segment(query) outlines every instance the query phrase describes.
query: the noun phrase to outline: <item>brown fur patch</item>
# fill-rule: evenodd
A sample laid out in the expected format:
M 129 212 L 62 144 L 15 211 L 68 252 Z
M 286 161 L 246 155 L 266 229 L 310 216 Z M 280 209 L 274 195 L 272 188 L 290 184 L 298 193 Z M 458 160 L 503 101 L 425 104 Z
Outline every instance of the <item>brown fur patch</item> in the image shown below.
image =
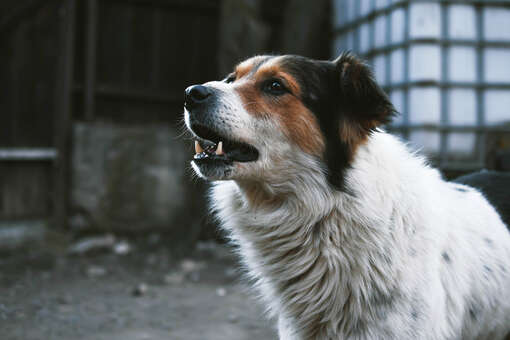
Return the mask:
M 349 150 L 349 155 L 352 157 L 359 146 L 366 142 L 371 131 L 378 126 L 378 122 L 373 120 L 367 121 L 358 122 L 354 122 L 347 120 L 341 122 L 339 129 L 339 133 L 341 141 L 346 144 Z
M 264 65 L 253 75 L 238 85 L 235 89 L 240 96 L 246 110 L 254 116 L 275 119 L 281 124 L 285 134 L 306 153 L 319 156 L 324 152 L 324 140 L 317 121 L 315 117 L 302 102 L 299 97 L 301 92 L 298 82 L 290 75 L 282 71 L 278 65 L 272 63 L 269 65 Z M 273 97 L 262 92 L 261 87 L 262 82 L 273 77 L 280 79 L 291 92 L 278 96 Z
M 249 74 L 252 70 L 255 65 L 259 64 L 262 60 L 266 58 L 265 56 L 256 56 L 242 62 L 235 67 L 236 80 L 237 79 L 239 79 Z
M 341 121 L 339 129 L 339 135 L 342 142 L 348 147 L 350 156 L 349 158 L 353 156 L 355 152 L 359 145 L 363 144 L 368 138 L 368 134 L 361 126 L 356 123 L 351 122 L 347 121 Z

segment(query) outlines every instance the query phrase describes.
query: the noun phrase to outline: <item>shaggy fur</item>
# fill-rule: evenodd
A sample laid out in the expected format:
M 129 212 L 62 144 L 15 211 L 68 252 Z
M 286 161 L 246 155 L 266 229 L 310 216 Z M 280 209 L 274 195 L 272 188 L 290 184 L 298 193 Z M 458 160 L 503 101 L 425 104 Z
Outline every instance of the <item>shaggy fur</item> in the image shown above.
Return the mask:
M 236 72 L 225 81 L 204 84 L 212 91 L 206 102 L 187 97 L 185 122 L 197 139 L 205 143 L 202 125 L 206 125 L 216 132 L 207 136 L 249 144 L 257 158 L 248 162 L 238 161 L 234 152 L 219 160 L 191 162 L 198 176 L 214 181 L 211 196 L 212 208 L 235 243 L 267 306 L 278 319 L 279 338 L 283 340 L 328 339 L 503 339 L 510 329 L 510 234 L 496 211 L 476 189 L 463 185 L 444 181 L 437 170 L 430 168 L 423 159 L 412 152 L 398 139 L 376 127 L 391 117 L 392 108 L 386 97 L 373 81 L 369 70 L 352 56 L 345 55 L 333 62 L 320 64 L 295 57 L 259 57 L 242 64 L 243 74 L 239 78 Z M 308 124 L 306 138 L 319 138 L 323 146 L 308 150 L 289 131 L 289 121 L 276 112 L 281 107 Z M 295 81 L 298 88 L 279 92 L 262 84 L 275 75 L 261 76 L 258 71 L 267 63 Z M 247 90 L 259 92 L 249 94 L 253 103 L 244 100 Z

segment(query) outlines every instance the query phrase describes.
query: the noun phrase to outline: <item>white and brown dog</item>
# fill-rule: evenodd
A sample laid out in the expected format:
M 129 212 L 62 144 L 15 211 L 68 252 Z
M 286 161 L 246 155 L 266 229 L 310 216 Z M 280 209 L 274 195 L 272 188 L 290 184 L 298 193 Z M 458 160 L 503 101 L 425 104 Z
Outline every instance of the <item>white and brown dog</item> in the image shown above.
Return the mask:
M 212 206 L 224 227 L 239 246 L 239 251 L 264 300 L 277 318 L 280 339 L 501 339 L 510 331 L 510 234 L 496 211 L 480 192 L 468 186 L 444 181 L 439 173 L 396 138 L 377 127 L 390 121 L 394 108 L 365 65 L 352 55 L 344 54 L 334 61 L 318 61 L 296 56 L 257 56 L 240 63 L 226 79 L 188 87 L 185 94 L 185 123 L 196 139 L 196 154 L 191 166 L 200 177 L 214 182 L 211 197 Z

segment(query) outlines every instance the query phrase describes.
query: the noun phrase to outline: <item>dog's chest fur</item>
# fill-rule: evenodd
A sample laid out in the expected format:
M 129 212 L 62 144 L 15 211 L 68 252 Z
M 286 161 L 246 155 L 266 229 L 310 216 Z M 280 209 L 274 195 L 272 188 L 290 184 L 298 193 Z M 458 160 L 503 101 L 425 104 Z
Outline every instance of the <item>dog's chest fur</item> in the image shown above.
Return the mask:
M 297 162 L 296 171 L 280 182 L 268 184 L 227 181 L 215 183 L 212 193 L 212 205 L 225 228 L 230 231 L 251 276 L 256 282 L 265 301 L 278 320 L 281 339 L 410 339 L 447 339 L 459 333 L 467 340 L 485 334 L 482 325 L 503 331 L 504 326 L 496 327 L 495 323 L 510 323 L 510 303 L 495 303 L 499 294 L 509 294 L 510 279 L 505 267 L 510 261 L 510 238 L 498 216 L 477 191 L 469 189 L 460 191 L 440 178 L 438 172 L 424 165 L 422 160 L 410 154 L 400 142 L 383 132 L 376 132 L 358 151 L 354 161 L 346 176 L 346 190 L 342 192 L 331 189 L 319 168 L 315 168 L 307 161 Z M 497 311 L 488 311 L 494 304 L 499 306 Z M 491 280 L 479 279 L 491 275 Z

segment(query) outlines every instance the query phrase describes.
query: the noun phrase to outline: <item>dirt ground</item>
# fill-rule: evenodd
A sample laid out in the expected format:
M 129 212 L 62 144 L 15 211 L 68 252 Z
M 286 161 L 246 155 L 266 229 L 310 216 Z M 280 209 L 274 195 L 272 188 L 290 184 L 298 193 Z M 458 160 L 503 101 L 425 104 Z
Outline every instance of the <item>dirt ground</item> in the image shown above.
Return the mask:
M 204 242 L 187 258 L 173 259 L 170 251 L 164 247 L 164 242 L 137 242 L 129 243 L 127 254 L 119 255 L 110 249 L 77 255 L 64 254 L 38 247 L 0 255 L 0 339 L 5 340 L 81 339 L 92 340 L 111 339 L 115 340 L 184 339 L 188 340 L 245 339 L 275 339 L 274 323 L 265 319 L 263 309 L 250 292 L 247 283 L 243 283 L 235 259 L 227 247 Z

